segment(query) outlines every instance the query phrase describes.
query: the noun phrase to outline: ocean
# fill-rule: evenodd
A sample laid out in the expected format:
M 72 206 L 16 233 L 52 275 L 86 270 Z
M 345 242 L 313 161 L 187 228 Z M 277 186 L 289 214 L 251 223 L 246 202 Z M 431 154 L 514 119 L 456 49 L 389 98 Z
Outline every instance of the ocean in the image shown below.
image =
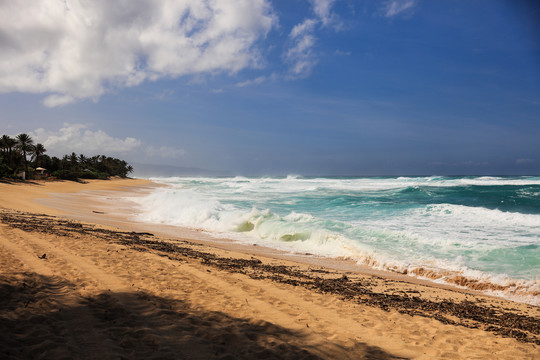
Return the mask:
M 363 265 L 482 291 L 486 293 L 540 306 L 540 177 L 311 177 L 290 176 L 281 178 L 248 178 L 244 177 L 222 178 L 184 177 L 151 178 L 164 185 L 141 197 L 131 198 L 138 206 L 137 221 L 201 229 L 217 237 L 224 237 L 294 253 L 310 254 L 314 256 L 351 259 Z

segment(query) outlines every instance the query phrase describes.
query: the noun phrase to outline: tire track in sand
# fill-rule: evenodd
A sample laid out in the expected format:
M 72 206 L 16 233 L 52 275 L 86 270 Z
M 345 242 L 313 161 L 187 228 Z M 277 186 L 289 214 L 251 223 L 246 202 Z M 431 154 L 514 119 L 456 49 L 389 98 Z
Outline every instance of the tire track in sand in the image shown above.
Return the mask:
M 171 279 L 177 276 L 188 277 L 192 283 L 204 284 L 201 289 L 212 288 L 230 299 L 227 305 L 237 311 L 241 309 L 247 318 L 255 319 L 272 319 L 273 323 L 286 328 L 300 331 L 306 335 L 305 341 L 323 353 L 326 358 L 332 358 L 339 354 L 341 358 L 347 359 L 350 353 L 362 354 L 366 344 L 388 346 L 388 340 L 380 329 L 376 329 L 377 335 L 371 332 L 369 340 L 359 336 L 367 330 L 366 326 L 355 319 L 345 318 L 340 313 L 329 307 L 314 301 L 305 301 L 302 296 L 290 298 L 290 289 L 284 290 L 277 284 L 264 284 L 260 281 L 247 278 L 242 274 L 230 274 L 201 270 L 187 263 L 181 263 L 177 269 L 178 275 L 170 274 Z M 323 334 L 328 334 L 328 328 L 336 328 L 322 320 L 327 318 L 340 322 L 342 331 L 334 332 L 330 339 Z M 203 294 L 192 301 L 206 307 L 212 307 L 212 296 L 207 299 Z M 168 261 L 156 255 L 163 263 Z M 237 275 L 244 278 L 242 280 L 236 279 Z M 396 339 L 393 341 L 402 341 L 402 339 Z M 239 284 L 244 284 L 240 288 Z
M 73 269 L 90 279 L 98 283 L 100 289 L 118 292 L 125 292 L 130 291 L 123 280 L 110 273 L 105 272 L 95 265 L 83 258 L 73 254 L 58 247 L 46 240 L 41 236 L 33 236 L 20 230 L 6 228 L 4 224 L 3 229 L 2 243 L 20 258 L 27 265 L 35 270 L 36 272 L 46 276 L 59 275 L 60 270 L 68 271 Z M 59 262 L 64 262 L 54 271 L 50 266 L 43 266 L 43 262 L 36 262 L 32 252 L 37 258 L 43 254 L 47 254 L 47 262 L 52 265 Z M 8 238 L 15 240 L 18 246 L 15 246 Z M 21 251 L 19 247 L 23 247 L 28 251 Z M 69 267 L 72 269 L 65 268 Z
M 111 355 L 117 353 L 119 349 L 106 337 L 96 331 L 98 322 L 88 307 L 79 305 L 85 301 L 83 297 L 72 289 L 74 285 L 70 280 L 62 277 L 56 263 L 47 259 L 38 259 L 39 255 L 46 251 L 53 253 L 51 244 L 45 241 L 38 241 L 39 245 L 30 239 L 30 236 L 19 230 L 12 229 L 0 223 L 0 246 L 4 248 L 3 252 L 10 253 L 3 257 L 24 274 L 23 280 L 23 287 L 28 282 L 36 282 L 35 287 L 43 286 L 41 296 L 47 299 L 38 303 L 35 310 L 28 302 L 24 305 L 26 316 L 45 317 L 49 319 L 48 323 L 33 325 L 22 329 L 26 332 L 17 335 L 18 340 L 34 355 L 46 353 L 50 351 L 61 351 L 57 355 L 74 353 L 84 354 L 83 359 L 103 359 L 99 354 L 104 350 Z M 51 332 L 53 328 L 56 336 L 60 335 L 65 344 L 54 344 L 49 340 L 40 341 L 51 337 L 42 335 Z M 68 255 L 64 252 L 55 250 L 54 255 Z M 28 275 L 28 271 L 35 273 L 34 275 Z M 60 311 L 63 309 L 69 309 L 69 311 Z M 73 260 L 73 256 L 67 256 Z

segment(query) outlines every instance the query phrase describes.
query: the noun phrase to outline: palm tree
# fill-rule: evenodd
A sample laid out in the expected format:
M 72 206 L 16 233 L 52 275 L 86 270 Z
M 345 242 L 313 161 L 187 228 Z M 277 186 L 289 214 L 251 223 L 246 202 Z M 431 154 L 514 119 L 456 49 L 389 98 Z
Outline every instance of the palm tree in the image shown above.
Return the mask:
M 71 156 L 70 154 L 69 157 L 69 161 L 72 168 L 76 168 L 78 165 L 78 157 L 75 152 L 72 152 Z
M 2 160 L 3 162 L 7 154 L 7 152 L 5 144 L 4 137 L 7 135 L 3 135 L 0 139 L 0 148 L 2 152 L 3 158 L 4 159 Z
M 42 158 L 43 154 L 47 151 L 41 143 L 39 143 L 34 146 L 33 145 L 32 154 L 33 152 L 33 157 L 35 160 L 35 165 L 37 168 L 40 164 L 41 156 Z
M 27 175 L 28 173 L 28 168 L 27 157 L 26 159 L 27 152 L 31 152 L 33 148 L 33 140 L 30 136 L 25 133 L 22 133 L 16 136 L 16 145 L 18 149 L 22 151 L 23 155 L 23 159 L 25 167 L 25 171 Z
M 17 142 L 16 140 L 7 135 L 3 135 L 0 139 L 1 147 L 3 148 L 4 156 L 4 161 L 8 166 L 13 167 L 13 157 L 12 153 L 15 146 L 16 146 Z
M 81 166 L 83 167 L 87 167 L 89 160 L 84 154 L 80 154 L 79 157 L 78 161 Z
M 1 152 L 0 161 L 0 170 L 2 165 L 8 166 L 7 163 L 7 152 L 5 144 L 3 137 L 0 137 L 0 148 Z

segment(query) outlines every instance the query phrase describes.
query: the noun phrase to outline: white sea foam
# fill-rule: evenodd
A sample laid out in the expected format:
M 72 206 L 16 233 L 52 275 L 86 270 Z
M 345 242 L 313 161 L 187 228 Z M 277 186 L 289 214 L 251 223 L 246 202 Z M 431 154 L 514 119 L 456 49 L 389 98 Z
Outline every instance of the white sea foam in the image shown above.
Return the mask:
M 176 177 L 166 178 L 152 178 L 152 180 L 173 185 L 181 181 L 205 182 L 211 184 L 219 184 L 222 188 L 239 189 L 256 189 L 257 191 L 283 193 L 298 190 L 314 189 L 367 191 L 388 190 L 423 186 L 438 187 L 451 187 L 472 185 L 479 186 L 499 186 L 514 185 L 518 186 L 533 185 L 540 185 L 540 178 L 536 177 L 518 178 L 485 177 L 469 178 L 420 177 L 376 178 L 353 178 L 349 179 L 321 178 L 304 178 L 297 175 L 290 175 L 285 178 L 248 178 L 244 177 L 222 178 L 180 178 Z
M 315 179 L 289 175 L 287 178 L 177 178 L 153 179 L 171 186 L 157 189 L 146 196 L 133 199 L 140 207 L 139 221 L 159 223 L 202 229 L 217 235 L 297 253 L 307 253 L 322 256 L 347 258 L 381 269 L 428 277 L 432 280 L 457 284 L 453 279 L 464 277 L 476 284 L 493 284 L 492 291 L 525 298 L 540 288 L 540 260 L 535 258 L 535 254 L 540 254 L 540 214 L 529 214 L 448 203 L 410 203 L 407 196 L 393 190 L 422 187 L 443 188 L 470 186 L 491 186 L 500 185 L 531 186 L 540 185 L 540 178 L 451 178 L 433 177 L 411 178 L 363 178 L 347 179 L 319 178 Z M 538 297 L 532 296 L 527 302 L 537 304 Z M 526 195 L 537 190 L 526 188 Z M 421 196 L 430 198 L 429 191 Z
M 358 225 L 378 229 L 385 229 L 408 234 L 407 238 L 427 244 L 442 246 L 453 246 L 457 245 L 487 249 L 493 246 L 530 244 L 539 239 L 540 229 L 540 215 L 505 212 L 495 209 L 490 209 L 448 204 L 429 204 L 423 207 L 402 212 L 390 218 L 374 219 L 366 219 L 355 222 Z

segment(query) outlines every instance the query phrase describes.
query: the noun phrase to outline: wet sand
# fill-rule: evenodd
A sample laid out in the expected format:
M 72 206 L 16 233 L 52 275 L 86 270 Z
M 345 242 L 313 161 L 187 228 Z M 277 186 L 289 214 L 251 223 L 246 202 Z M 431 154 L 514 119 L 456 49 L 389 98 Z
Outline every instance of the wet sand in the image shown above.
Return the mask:
M 419 281 L 358 268 L 350 263 L 300 256 L 295 257 L 266 249 L 238 245 L 225 239 L 218 241 L 198 231 L 134 223 L 125 217 L 130 207 L 119 199 L 127 193 L 143 192 L 153 185 L 146 180 L 114 180 L 83 183 L 64 182 L 0 183 L 0 307 L 0 358 L 142 358 L 245 359 L 257 358 L 304 359 L 419 358 L 471 358 L 532 359 L 540 357 L 540 308 Z

